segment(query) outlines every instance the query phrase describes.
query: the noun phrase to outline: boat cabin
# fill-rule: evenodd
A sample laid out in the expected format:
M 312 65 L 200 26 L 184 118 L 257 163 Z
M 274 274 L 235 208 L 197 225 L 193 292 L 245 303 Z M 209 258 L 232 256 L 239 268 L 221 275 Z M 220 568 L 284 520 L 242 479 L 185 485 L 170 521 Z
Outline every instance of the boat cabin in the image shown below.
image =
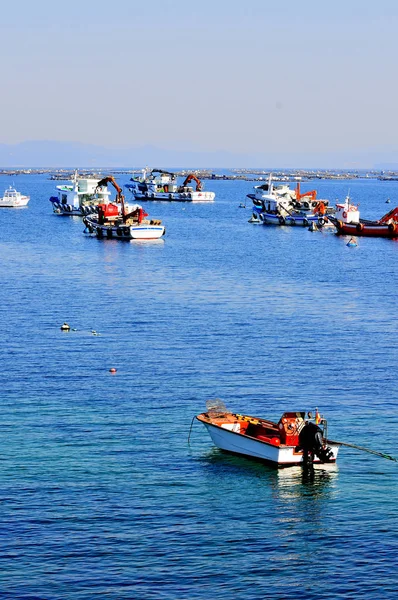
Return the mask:
M 349 196 L 347 196 L 344 203 L 336 203 L 336 209 L 335 218 L 343 223 L 359 223 L 360 219 L 360 213 L 357 206 L 351 204 Z
M 58 197 L 56 200 L 63 205 L 68 205 L 79 209 L 82 205 L 89 204 L 108 203 L 111 193 L 107 188 L 107 186 L 104 186 L 97 188 L 100 179 L 94 178 L 78 178 L 76 173 L 75 175 L 72 184 L 68 184 L 56 186 Z

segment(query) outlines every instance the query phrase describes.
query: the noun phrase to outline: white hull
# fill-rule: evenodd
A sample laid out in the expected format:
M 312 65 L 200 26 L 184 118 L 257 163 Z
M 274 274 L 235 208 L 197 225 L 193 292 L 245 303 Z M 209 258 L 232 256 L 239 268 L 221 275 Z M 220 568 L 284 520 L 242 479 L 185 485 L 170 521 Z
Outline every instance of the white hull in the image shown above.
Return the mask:
M 284 217 L 281 215 L 262 212 L 260 213 L 255 211 L 250 222 L 259 223 L 263 223 L 264 225 L 287 226 L 296 226 L 308 227 L 311 223 L 315 223 L 320 226 L 323 226 L 325 222 L 324 218 L 318 215 L 310 214 L 305 215 L 299 214 L 295 215 L 295 214 Z
M 222 427 L 202 421 L 209 433 L 214 444 L 219 448 L 226 451 L 255 458 L 281 467 L 285 466 L 298 465 L 303 463 L 303 451 L 297 452 L 294 446 L 274 446 L 263 441 L 257 440 Z M 339 446 L 335 445 L 332 442 L 328 442 L 333 453 L 334 461 L 337 457 Z M 315 457 L 313 462 L 320 463 L 319 459 Z
M 161 192 L 147 192 L 143 193 L 137 192 L 133 192 L 136 201 L 144 201 L 148 200 L 157 201 L 167 201 L 190 202 L 210 202 L 214 201 L 215 197 L 215 192 L 198 192 L 194 191 L 192 192 L 173 192 L 169 193 Z
M 22 196 L 20 200 L 12 201 L 12 202 L 2 199 L 0 199 L 0 207 L 9 208 L 15 208 L 28 206 L 27 205 L 30 199 L 30 197 L 24 196 Z
M 87 226 L 89 229 L 89 233 L 95 234 L 99 239 L 108 239 L 131 240 L 135 239 L 140 240 L 160 239 L 165 233 L 165 227 L 161 225 L 142 224 L 132 225 L 100 225 L 87 219 Z

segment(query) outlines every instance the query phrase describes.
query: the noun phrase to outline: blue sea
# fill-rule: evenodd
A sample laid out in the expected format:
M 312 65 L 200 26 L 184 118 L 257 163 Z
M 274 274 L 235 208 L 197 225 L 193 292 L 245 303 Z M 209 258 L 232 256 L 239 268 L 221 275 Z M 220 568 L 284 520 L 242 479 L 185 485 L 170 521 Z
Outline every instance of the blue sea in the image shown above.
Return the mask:
M 32 197 L 26 209 L 0 209 L 1 394 L 0 515 L 0 598 L 31 600 L 135 599 L 140 600 L 322 599 L 396 600 L 398 581 L 398 462 L 342 446 L 337 467 L 318 468 L 312 476 L 297 468 L 276 470 L 245 458 L 228 455 L 214 447 L 204 427 L 194 420 L 189 445 L 188 436 L 193 416 L 204 411 L 207 399 L 221 398 L 232 411 L 278 420 L 285 410 L 318 410 L 328 419 L 329 437 L 398 457 L 397 364 L 397 328 L 398 240 L 358 238 L 358 247 L 347 247 L 347 239 L 330 231 L 310 232 L 304 228 L 249 225 L 250 206 L 239 208 L 253 184 L 248 181 L 208 181 L 205 188 L 217 192 L 213 204 L 145 203 L 146 212 L 165 223 L 166 237 L 156 242 L 124 242 L 86 237 L 81 218 L 55 216 L 48 200 L 57 185 L 45 175 L 0 176 L 0 192 L 10 184 Z M 398 183 L 373 180 L 321 181 L 301 184 L 334 204 L 349 192 L 364 218 L 378 218 L 398 203 Z M 59 331 L 64 320 L 72 326 L 69 334 Z M 117 179 L 127 184 L 128 174 Z

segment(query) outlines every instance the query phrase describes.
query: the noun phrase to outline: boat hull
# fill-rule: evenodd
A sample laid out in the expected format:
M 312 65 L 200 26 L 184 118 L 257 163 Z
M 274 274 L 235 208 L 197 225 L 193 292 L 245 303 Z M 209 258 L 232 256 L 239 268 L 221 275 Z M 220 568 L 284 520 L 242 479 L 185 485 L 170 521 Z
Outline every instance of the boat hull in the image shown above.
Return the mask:
M 162 225 L 157 225 L 149 223 L 136 224 L 132 225 L 122 224 L 117 225 L 99 224 L 86 218 L 85 223 L 88 233 L 96 235 L 97 238 L 102 239 L 135 240 L 152 240 L 161 238 L 165 233 L 165 227 Z
M 297 450 L 297 446 L 277 445 L 271 444 L 261 440 L 255 439 L 215 424 L 202 420 L 199 415 L 198 420 L 204 424 L 215 446 L 222 450 L 236 454 L 245 456 L 268 463 L 278 468 L 284 467 L 295 466 L 303 464 L 303 452 Z M 333 452 L 333 456 L 330 462 L 332 463 L 336 462 L 339 446 L 331 442 L 327 442 Z M 313 463 L 322 463 L 316 456 Z
M 312 222 L 321 227 L 326 223 L 324 218 L 314 214 L 294 214 L 284 217 L 281 215 L 271 213 L 255 211 L 252 217 L 252 222 L 256 223 L 261 221 L 264 225 L 285 226 L 295 226 L 308 227 Z
M 0 199 L 0 208 L 13 208 L 26 207 L 31 197 L 23 196 L 19 199 L 10 201 L 2 199 Z
M 53 208 L 53 212 L 58 215 L 67 216 L 77 216 L 81 217 L 89 215 L 98 213 L 98 205 L 85 205 L 78 207 L 76 207 L 70 204 L 64 204 L 56 201 L 52 201 Z
M 337 229 L 337 234 L 354 236 L 373 237 L 398 238 L 398 224 L 384 224 L 368 221 L 361 221 L 358 223 L 345 223 L 334 218 L 330 218 L 330 219 Z
M 215 192 L 175 192 L 165 193 L 157 192 L 133 192 L 134 198 L 137 201 L 167 201 L 190 202 L 212 202 L 215 198 Z

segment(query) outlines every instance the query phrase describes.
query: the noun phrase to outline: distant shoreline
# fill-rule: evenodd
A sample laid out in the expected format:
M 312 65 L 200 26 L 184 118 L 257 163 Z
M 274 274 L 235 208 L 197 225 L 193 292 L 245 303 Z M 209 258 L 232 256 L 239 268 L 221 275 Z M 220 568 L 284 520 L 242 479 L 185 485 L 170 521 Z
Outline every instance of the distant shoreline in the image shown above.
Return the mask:
M 277 170 L 237 168 L 231 169 L 191 169 L 175 170 L 176 175 L 184 176 L 191 171 L 202 179 L 212 180 L 253 181 L 266 181 L 271 173 L 274 182 L 302 182 L 316 180 L 346 180 L 359 179 L 363 180 L 398 181 L 398 171 L 366 170 L 350 170 L 318 169 L 314 170 L 296 169 Z M 76 170 L 71 168 L 0 168 L 0 175 L 7 176 L 30 175 L 48 175 L 49 180 L 70 180 Z M 103 168 L 96 170 L 91 168 L 78 170 L 80 176 L 85 177 L 91 176 L 96 177 L 102 177 L 104 173 L 110 173 L 114 175 L 138 175 L 142 173 L 142 169 L 127 169 Z

